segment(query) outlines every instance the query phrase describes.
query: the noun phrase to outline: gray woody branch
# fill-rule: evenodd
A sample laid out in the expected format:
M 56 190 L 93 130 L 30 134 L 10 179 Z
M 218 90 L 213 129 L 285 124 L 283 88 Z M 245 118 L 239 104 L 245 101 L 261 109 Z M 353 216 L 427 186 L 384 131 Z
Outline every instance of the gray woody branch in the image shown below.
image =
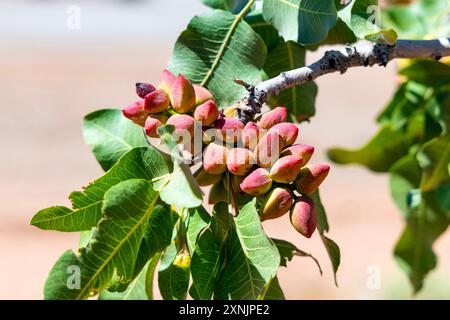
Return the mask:
M 241 107 L 238 110 L 238 117 L 246 123 L 252 119 L 261 110 L 261 106 L 266 102 L 269 97 L 277 95 L 282 91 L 315 79 L 325 74 L 336 72 L 345 73 L 350 67 L 365 66 L 372 66 L 376 64 L 382 66 L 386 66 L 389 61 L 398 58 L 428 58 L 439 59 L 446 56 L 450 56 L 450 38 L 442 38 L 433 40 L 398 40 L 395 45 L 379 44 L 375 44 L 366 42 L 352 46 L 347 46 L 340 50 L 335 50 L 327 51 L 321 59 L 307 66 L 282 73 L 278 76 L 263 82 L 255 86 L 239 83 L 244 85 L 249 92 L 249 96 L 241 103 Z

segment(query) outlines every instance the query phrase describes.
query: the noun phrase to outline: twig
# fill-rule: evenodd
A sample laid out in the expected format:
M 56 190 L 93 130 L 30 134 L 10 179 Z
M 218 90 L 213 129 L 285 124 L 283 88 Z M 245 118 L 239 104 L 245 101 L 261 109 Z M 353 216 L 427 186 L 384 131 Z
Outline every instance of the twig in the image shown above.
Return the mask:
M 278 76 L 263 82 L 255 86 L 253 86 L 240 82 L 249 92 L 247 97 L 242 100 L 240 110 L 237 115 L 241 121 L 245 123 L 252 120 L 269 97 L 277 95 L 281 92 L 288 89 L 313 80 L 323 75 L 336 72 L 345 73 L 349 68 L 361 66 L 367 67 L 375 65 L 386 66 L 389 61 L 399 58 L 432 58 L 438 60 L 443 57 L 450 56 L 450 38 L 442 38 L 431 40 L 398 40 L 395 45 L 377 44 L 366 42 L 351 46 L 349 45 L 340 50 L 336 50 L 326 51 L 323 57 L 317 61 L 307 66 L 289 71 L 283 72 Z

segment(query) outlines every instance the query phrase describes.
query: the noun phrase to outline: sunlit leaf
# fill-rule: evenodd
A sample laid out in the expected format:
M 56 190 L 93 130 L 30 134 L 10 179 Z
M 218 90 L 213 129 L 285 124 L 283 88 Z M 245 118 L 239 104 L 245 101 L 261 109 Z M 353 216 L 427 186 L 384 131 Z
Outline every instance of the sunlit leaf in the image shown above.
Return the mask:
M 211 7 L 215 9 L 220 9 L 229 11 L 233 13 L 237 13 L 241 11 L 249 1 L 250 0 L 202 0 L 202 2 L 206 5 Z
M 327 252 L 330 259 L 334 274 L 334 280 L 337 287 L 337 272 L 339 268 L 341 260 L 341 256 L 340 249 L 336 242 L 327 236 L 326 237 L 325 233 L 329 232 L 329 227 L 325 210 L 320 197 L 319 190 L 316 190 L 311 196 L 314 201 L 316 206 L 317 216 L 318 221 L 317 224 L 317 228 L 320 234 L 321 239 Z
M 422 181 L 420 186 L 423 191 L 429 191 L 437 188 L 438 186 L 446 184 L 450 182 L 450 176 L 448 170 L 448 165 L 450 162 L 450 135 L 439 137 L 425 143 L 417 156 L 418 161 L 424 172 Z
M 102 209 L 103 217 L 86 248 L 83 248 L 77 262 L 73 256 L 66 256 L 69 258 L 57 262 L 47 280 L 48 285 L 45 294 L 47 299 L 86 299 L 94 291 L 98 292 L 121 283 L 127 283 L 132 279 L 134 270 L 134 263 L 137 257 L 137 253 L 149 219 L 157 199 L 157 193 L 153 190 L 150 182 L 140 179 L 132 179 L 117 184 L 106 193 Z M 80 273 L 79 285 L 75 288 L 69 288 L 66 283 L 68 275 L 62 277 L 61 270 L 69 259 L 73 262 L 75 267 L 79 267 Z
M 273 24 L 286 41 L 294 41 L 303 44 L 314 44 L 326 38 L 329 30 L 336 24 L 337 16 L 335 5 L 333 0 L 324 0 L 320 1 L 310 0 L 265 0 L 263 3 L 263 11 L 264 17 L 269 23 Z
M 92 150 L 97 160 L 105 171 L 109 170 L 125 153 L 136 147 L 144 147 L 149 145 L 143 132 L 142 128 L 123 116 L 121 110 L 115 109 L 106 109 L 104 110 L 99 110 L 85 116 L 83 126 L 83 134 L 85 143 L 92 146 Z
M 267 52 L 264 42 L 258 35 L 243 19 L 241 14 L 236 16 L 224 11 L 217 10 L 211 13 L 196 16 L 191 20 L 186 30 L 181 34 L 176 43 L 169 65 L 171 71 L 183 74 L 192 81 L 207 87 L 214 95 L 217 103 L 222 107 L 227 107 L 246 95 L 245 89 L 233 82 L 233 78 L 240 79 L 248 83 L 254 84 L 260 80 L 260 71 L 263 66 Z
M 364 146 L 356 150 L 348 150 L 336 148 L 329 150 L 327 154 L 330 159 L 336 163 L 341 164 L 360 164 L 365 166 L 374 171 L 381 172 L 387 172 L 392 165 L 394 163 L 408 152 L 409 147 L 416 141 L 416 134 L 393 129 L 389 124 L 385 124 L 380 129 L 378 133 Z
M 436 240 L 447 228 L 450 223 L 450 211 L 440 205 L 437 194 L 434 190 L 433 192 L 426 192 L 422 194 L 420 206 L 411 210 L 408 217 L 407 225 L 395 247 L 395 255 L 400 265 L 408 275 L 414 288 L 415 293 L 422 288 L 425 276 L 437 266 L 437 259 L 433 249 L 433 245 Z
M 176 263 L 177 259 L 177 247 L 173 242 L 162 255 L 158 273 L 158 285 L 163 299 L 168 300 L 182 300 L 186 299 L 189 283 L 189 266 L 180 265 Z
M 280 263 L 280 256 L 276 247 L 270 239 L 265 234 L 262 228 L 254 201 L 246 205 L 241 209 L 239 214 L 234 220 L 234 224 L 231 228 L 228 236 L 227 257 L 226 264 L 220 275 L 218 283 L 216 287 L 215 296 L 218 299 L 255 299 L 262 298 L 266 288 L 271 280 L 276 276 L 277 270 Z
M 288 108 L 290 117 L 293 121 L 299 121 L 308 119 L 315 114 L 315 101 L 317 93 L 317 85 L 313 82 L 309 82 L 302 85 L 283 91 L 277 96 L 272 97 L 269 101 L 271 105 L 278 106 L 285 106 Z M 271 52 L 269 54 L 264 67 L 264 70 L 270 78 L 278 76 L 280 72 L 291 70 L 305 66 L 305 49 L 300 45 L 292 41 L 282 43 Z

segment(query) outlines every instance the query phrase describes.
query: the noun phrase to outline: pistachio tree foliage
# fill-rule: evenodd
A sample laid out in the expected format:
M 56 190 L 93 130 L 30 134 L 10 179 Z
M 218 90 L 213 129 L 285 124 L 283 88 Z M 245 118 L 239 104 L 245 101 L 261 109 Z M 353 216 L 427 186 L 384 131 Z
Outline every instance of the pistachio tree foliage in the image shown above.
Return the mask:
M 397 92 L 378 117 L 379 130 L 366 145 L 357 150 L 337 148 L 328 151 L 329 160 L 339 164 L 360 164 L 373 171 L 389 173 L 392 196 L 405 220 L 405 228 L 396 244 L 394 254 L 409 277 L 416 292 L 422 288 L 425 277 L 438 263 L 432 245 L 446 230 L 450 222 L 450 68 L 443 57 L 450 55 L 444 41 L 418 41 L 449 36 L 448 1 L 385 1 L 380 8 L 377 0 L 202 0 L 214 10 L 193 18 L 176 42 L 166 70 L 162 71 L 159 84 L 137 83 L 136 90 L 139 100 L 125 107 L 99 110 L 84 117 L 83 135 L 105 173 L 82 190 L 70 193 L 71 207 L 53 206 L 37 212 L 30 224 L 45 230 L 80 233 L 79 250 L 64 252 L 50 271 L 44 290 L 45 299 L 85 299 L 95 296 L 101 299 L 153 299 L 155 281 L 163 299 L 285 299 L 276 272 L 296 256 L 318 260 L 295 244 L 268 236 L 260 221 L 282 218 L 298 232 L 300 244 L 317 232 L 330 259 L 335 278 L 341 260 L 339 246 L 328 236 L 329 226 L 318 188 L 327 176 L 330 165 L 314 163 L 313 148 L 301 140 L 297 123 L 313 119 L 318 88 L 313 80 L 323 74 L 336 71 L 344 72 L 352 66 L 386 65 L 391 59 L 402 57 L 433 58 L 402 60 Z M 327 52 L 321 60 L 305 68 L 305 52 L 336 44 L 347 45 L 342 52 Z M 360 40 L 368 44 L 369 52 L 352 45 Z

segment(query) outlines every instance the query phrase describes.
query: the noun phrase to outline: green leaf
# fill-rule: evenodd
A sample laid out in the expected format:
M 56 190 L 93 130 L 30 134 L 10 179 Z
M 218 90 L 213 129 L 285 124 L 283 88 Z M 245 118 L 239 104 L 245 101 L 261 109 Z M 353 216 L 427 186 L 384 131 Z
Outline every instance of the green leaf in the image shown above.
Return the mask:
M 111 292 L 107 290 L 100 291 L 99 298 L 101 300 L 153 300 L 153 285 L 154 273 L 161 254 L 158 252 L 146 264 L 141 270 L 137 277 L 128 285 L 125 291 L 121 292 Z
M 92 237 L 92 230 L 88 230 L 90 231 L 84 231 L 80 232 L 80 236 L 78 244 L 78 246 L 82 248 L 87 246 Z
M 182 300 L 186 299 L 189 283 L 189 268 L 187 267 L 181 266 L 176 263 L 177 253 L 177 248 L 174 242 L 173 242 L 162 255 L 158 273 L 158 283 L 161 294 L 164 300 Z
M 150 301 L 154 299 L 153 290 L 153 285 L 156 267 L 160 259 L 161 255 L 161 253 L 156 253 L 150 261 L 150 263 L 147 269 L 146 277 L 145 282 L 145 289 L 147 297 Z
M 171 244 L 173 229 L 177 221 L 177 215 L 172 213 L 170 206 L 163 204 L 156 204 L 150 217 L 139 249 L 134 269 L 134 277 L 138 274 L 149 260 L 151 258 L 163 251 Z
M 311 196 L 315 203 L 317 215 L 317 228 L 320 233 L 322 233 L 329 232 L 329 228 L 330 230 L 328 219 L 326 214 L 325 209 L 321 201 L 319 190 L 316 190 Z
M 367 35 L 374 34 L 380 31 L 377 23 L 378 23 L 377 19 L 379 13 L 378 0 L 353 0 L 351 3 L 338 13 L 339 17 L 343 20 L 354 33 L 358 38 L 364 39 Z
M 322 276 L 322 270 L 320 265 L 318 261 L 315 257 L 308 253 L 296 247 L 296 246 L 289 242 L 284 240 L 276 239 L 272 238 L 272 240 L 276 246 L 279 252 L 281 260 L 280 261 L 280 266 L 288 267 L 287 266 L 287 262 L 292 260 L 294 256 L 307 257 L 311 258 L 316 264 L 318 267 L 320 273 Z
M 366 39 L 373 42 L 394 45 L 398 37 L 397 33 L 394 28 L 380 29 L 380 8 L 378 4 L 378 0 L 353 0 L 351 3 L 338 13 L 338 15 L 354 33 L 359 39 Z
M 335 285 L 338 286 L 337 277 L 337 272 L 340 265 L 341 258 L 340 249 L 336 242 L 331 239 L 323 234 L 322 232 L 320 235 L 331 262 L 334 274 L 334 277 Z
M 436 190 L 436 194 L 438 203 L 440 206 L 441 207 L 449 212 L 450 212 L 450 197 L 448 196 L 450 193 L 450 184 L 447 184 L 449 185 L 438 187 Z M 449 163 L 449 167 L 450 169 L 450 165 Z
M 271 281 L 276 275 L 278 267 L 280 263 L 280 256 L 276 247 L 272 241 L 264 234 L 255 205 L 256 200 L 253 200 L 242 208 L 239 214 L 234 220 L 234 224 L 231 228 L 228 236 L 227 247 L 227 257 L 226 264 L 221 273 L 215 293 L 215 298 L 222 299 L 260 299 L 264 297 L 265 290 Z
M 418 39 L 420 40 L 430 36 L 433 38 L 448 36 L 450 29 L 448 23 L 445 22 L 446 16 L 449 12 L 450 7 L 448 1 L 430 0 L 417 0 L 408 5 L 403 4 L 391 6 L 386 6 L 381 12 L 381 17 L 380 21 L 385 28 L 392 28 L 396 30 L 401 38 L 406 39 Z
M 109 292 L 108 290 L 104 290 L 100 292 L 99 297 L 100 300 L 148 300 L 145 284 L 148 268 L 150 266 L 150 262 L 148 262 L 145 267 L 144 267 L 136 278 L 130 283 L 125 291 L 121 292 Z
M 85 143 L 93 147 L 93 152 L 97 160 L 105 171 L 109 170 L 125 153 L 136 147 L 142 147 L 149 146 L 142 128 L 125 118 L 122 114 L 121 110 L 115 109 L 105 109 L 96 111 L 84 117 L 83 132 Z
M 187 29 L 181 34 L 176 43 L 168 68 L 173 72 L 183 74 L 192 81 L 207 87 L 214 95 L 218 104 L 223 108 L 231 105 L 246 94 L 245 89 L 232 81 L 235 78 L 243 80 L 248 83 L 257 83 L 260 79 L 260 71 L 264 63 L 267 54 L 267 50 L 263 41 L 258 35 L 243 19 L 246 9 L 239 14 L 235 16 L 228 12 L 217 10 L 211 13 L 194 17 L 190 22 Z
M 450 88 L 445 88 L 442 92 L 438 92 L 433 98 L 429 100 L 429 102 L 426 107 L 427 111 L 434 120 L 439 123 L 439 124 L 442 129 L 443 133 L 448 134 L 450 131 Z
M 393 129 L 390 124 L 385 124 L 380 129 L 378 133 L 364 146 L 359 149 L 353 151 L 336 148 L 330 149 L 327 153 L 329 159 L 338 164 L 361 164 L 376 172 L 387 172 L 392 165 L 394 163 L 408 152 L 409 147 L 415 142 L 416 138 L 414 132 L 410 133 L 405 133 L 401 131 Z
M 211 7 L 215 9 L 220 9 L 229 11 L 233 13 L 237 13 L 241 11 L 247 4 L 250 0 L 202 0 L 202 2 L 206 5 Z
M 229 213 L 229 209 L 228 204 L 223 202 L 219 202 L 214 206 L 213 210 L 213 214 L 211 218 L 210 227 L 219 244 L 223 244 L 228 238 L 230 227 L 232 221 L 232 217 Z
M 430 86 L 439 86 L 446 85 L 450 84 L 450 66 L 440 62 L 431 60 L 417 60 L 411 65 L 401 70 L 399 73 L 407 77 L 411 80 Z
M 307 45 L 304 47 L 308 50 L 316 50 L 320 47 L 325 45 L 346 44 L 350 44 L 356 42 L 357 38 L 353 32 L 341 18 L 338 18 L 336 24 L 328 33 L 327 37 L 323 40 L 313 45 Z
M 410 209 L 409 202 L 409 198 L 411 190 L 418 188 L 421 180 L 422 172 L 415 157 L 412 155 L 408 155 L 395 162 L 390 170 L 390 189 L 392 197 L 394 201 L 405 217 L 407 217 Z
M 74 299 L 86 299 L 92 291 L 98 291 L 123 283 L 127 283 L 132 279 L 138 250 L 158 195 L 153 189 L 150 182 L 140 179 L 132 179 L 119 183 L 106 192 L 102 210 L 103 216 L 96 229 L 87 247 L 82 249 L 79 258 L 79 266 L 81 271 L 80 288 L 71 291 L 62 280 L 55 285 L 59 287 L 51 292 L 60 295 L 48 295 L 49 299 L 69 298 Z
M 273 239 L 272 240 L 277 247 L 278 250 L 280 255 L 280 266 L 288 267 L 287 266 L 287 262 L 292 260 L 295 254 L 298 250 L 296 246 L 289 242 L 284 240 L 271 238 Z
M 167 175 L 168 169 L 165 160 L 158 151 L 150 147 L 142 147 L 138 148 L 134 148 L 122 157 L 117 164 L 112 167 L 107 173 L 100 178 L 89 184 L 83 191 L 70 193 L 70 199 L 74 208 L 77 209 L 92 205 L 103 200 L 106 191 L 115 185 L 126 180 L 133 179 L 139 179 L 152 180 Z M 154 183 L 155 188 L 161 187 L 161 180 Z
M 278 277 L 274 277 L 271 281 L 264 295 L 263 299 L 266 300 L 285 300 L 285 297 L 278 280 Z
M 263 40 L 267 48 L 268 52 L 272 51 L 274 49 L 284 40 L 279 36 L 278 32 L 270 23 L 266 22 L 263 16 L 262 10 L 258 9 L 253 11 L 245 16 L 245 20 L 252 28 Z
M 395 247 L 395 255 L 399 264 L 408 275 L 413 286 L 415 292 L 419 291 L 423 285 L 424 278 L 428 272 L 435 268 L 437 264 L 437 258 L 433 251 L 433 245 L 436 240 L 448 227 L 450 223 L 450 210 L 443 208 L 440 204 L 438 197 L 437 192 L 434 191 L 422 193 L 420 206 L 411 210 L 406 227 Z
M 30 223 L 44 230 L 54 230 L 68 232 L 82 231 L 89 230 L 97 224 L 101 217 L 101 209 L 105 192 L 115 185 L 123 181 L 130 179 L 136 179 L 140 178 L 150 180 L 166 175 L 168 172 L 167 166 L 162 156 L 154 149 L 148 146 L 133 149 L 127 153 L 106 173 L 103 176 L 91 183 L 82 191 L 71 192 L 70 197 L 74 210 L 60 206 L 47 208 L 40 211 L 33 217 Z M 161 186 L 161 181 L 155 181 L 155 187 Z
M 147 229 L 149 219 L 152 213 L 159 195 L 153 189 L 152 184 L 148 181 L 140 179 L 132 179 L 120 183 L 110 189 L 106 192 L 102 210 L 104 217 L 98 224 L 97 230 L 85 251 L 81 254 L 80 259 L 82 266 L 92 273 L 85 283 L 79 296 L 83 296 L 83 291 L 89 290 L 89 283 L 96 288 L 109 287 L 113 284 L 120 283 L 127 283 L 135 274 L 135 263 L 141 243 Z M 113 274 L 121 280 L 113 279 Z
M 398 34 L 393 29 L 389 29 L 387 30 L 382 30 L 375 33 L 366 35 L 365 38 L 366 39 L 372 42 L 384 44 L 393 45 L 395 44 L 398 38 Z
M 72 300 L 80 285 L 81 272 L 79 267 L 80 263 L 78 258 L 72 250 L 68 250 L 61 256 L 52 268 L 45 283 L 44 292 L 44 300 Z
M 438 137 L 424 144 L 417 155 L 417 157 L 419 164 L 423 169 L 423 178 L 420 186 L 423 191 L 429 191 L 435 189 L 440 185 L 446 184 L 450 182 L 450 176 L 448 170 L 448 166 L 450 162 L 450 135 Z
M 290 117 L 294 121 L 306 120 L 315 114 L 315 101 L 317 93 L 317 85 L 313 82 L 309 82 L 302 85 L 283 91 L 277 96 L 272 97 L 269 101 L 271 105 L 282 105 L 288 108 Z M 264 70 L 270 78 L 278 76 L 281 72 L 291 70 L 305 66 L 305 49 L 300 45 L 292 41 L 287 41 L 289 42 L 282 43 L 268 55 L 264 69 Z
M 102 202 L 100 201 L 93 204 L 76 210 L 72 210 L 63 206 L 54 206 L 41 210 L 34 215 L 30 223 L 32 225 L 44 230 L 53 230 L 67 232 L 74 232 L 88 230 L 94 226 L 101 219 L 101 210 Z
M 100 291 L 99 300 L 153 300 L 153 283 L 155 270 L 160 258 L 161 254 L 162 253 L 158 252 L 148 261 L 144 267 L 140 269 L 140 272 L 135 279 L 126 285 L 126 290 L 121 292 L 111 292 L 107 290 Z
M 202 217 L 208 215 L 201 220 L 199 214 L 194 215 L 197 219 L 189 222 L 189 226 L 194 222 L 193 228 L 189 228 L 187 238 L 192 237 L 194 234 L 199 237 L 192 259 L 191 270 L 193 280 L 193 284 L 190 290 L 191 296 L 195 299 L 210 299 L 212 295 L 225 257 L 226 243 L 232 218 L 228 210 L 228 204 L 221 202 L 214 206 L 211 218 L 207 213 L 200 212 Z M 199 228 L 205 225 L 205 220 L 209 220 L 208 228 Z M 191 229 L 194 231 L 189 232 Z
M 422 105 L 429 90 L 429 88 L 413 81 L 409 81 L 399 86 L 399 87 L 391 100 L 377 118 L 378 123 L 385 123 L 387 122 L 391 124 L 392 128 L 396 130 L 402 128 L 407 125 L 413 115 Z
M 210 228 L 209 228 L 200 234 L 191 262 L 191 272 L 193 281 L 193 285 L 195 288 L 196 299 L 207 300 L 211 299 L 222 265 L 224 257 L 224 243 L 219 244 Z
M 210 224 L 211 218 L 209 214 L 203 206 L 200 207 L 189 209 L 189 214 L 188 218 L 186 236 L 186 240 L 188 247 L 190 253 L 193 254 L 196 246 L 199 233 L 203 230 Z
M 341 256 L 339 247 L 336 242 L 335 242 L 324 234 L 329 231 L 329 226 L 325 210 L 320 197 L 319 190 L 317 190 L 310 196 L 314 201 L 316 206 L 317 218 L 317 228 L 320 234 L 321 239 L 327 252 L 331 262 L 334 274 L 335 285 L 338 286 L 337 281 L 337 272 L 340 265 Z
M 337 13 L 333 0 L 324 0 L 320 1 L 310 0 L 265 0 L 263 3 L 263 10 L 264 18 L 276 28 L 286 41 L 290 40 L 304 44 L 314 44 L 326 38 L 329 30 L 336 24 L 337 18 Z
M 184 164 L 180 164 L 175 161 L 174 164 L 174 173 L 171 177 L 169 182 L 161 191 L 160 197 L 165 203 L 173 205 L 178 208 L 194 208 L 200 206 L 202 203 L 202 193 L 200 189 L 192 181 L 192 172 L 181 169 L 186 166 L 189 171 L 189 168 Z
M 177 209 L 186 208 L 192 208 L 200 206 L 202 203 L 202 192 L 191 172 L 190 168 L 181 160 L 182 156 L 178 149 L 173 133 L 174 131 L 174 126 L 168 125 L 158 128 L 158 132 L 164 144 L 166 144 L 170 151 L 173 163 L 173 171 L 171 174 L 169 182 L 165 185 L 160 192 L 160 196 L 163 201 L 170 205 L 174 205 Z

